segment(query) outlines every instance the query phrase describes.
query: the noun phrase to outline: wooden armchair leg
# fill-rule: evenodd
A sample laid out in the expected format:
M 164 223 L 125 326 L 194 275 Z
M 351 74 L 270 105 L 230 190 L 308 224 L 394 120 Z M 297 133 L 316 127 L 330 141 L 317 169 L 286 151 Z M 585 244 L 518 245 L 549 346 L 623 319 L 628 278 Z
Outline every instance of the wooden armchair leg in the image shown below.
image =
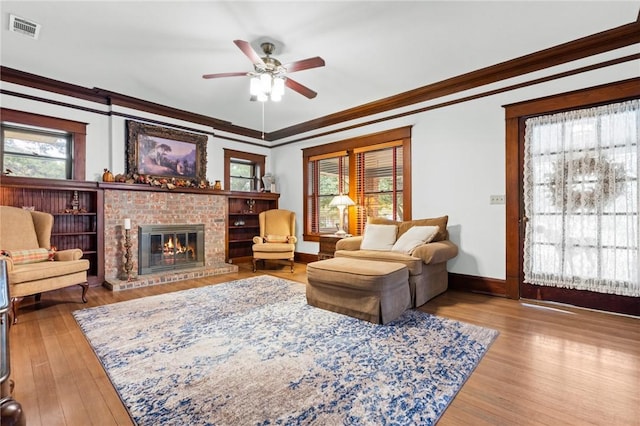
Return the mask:
M 12 320 L 10 321 L 13 325 L 17 323 L 17 314 L 20 302 L 23 300 L 23 297 L 18 297 L 14 298 L 11 298 L 11 312 Z
M 291 273 L 295 272 L 294 271 L 294 259 L 290 259 L 290 265 Z
M 87 301 L 86 295 L 88 288 L 88 284 L 86 281 L 85 283 L 77 284 L 80 285 L 82 288 L 82 299 L 83 303 L 87 303 L 88 299 Z
M 253 272 L 256 272 L 257 266 L 257 259 L 255 258 L 254 257 L 252 261 L 253 265 Z

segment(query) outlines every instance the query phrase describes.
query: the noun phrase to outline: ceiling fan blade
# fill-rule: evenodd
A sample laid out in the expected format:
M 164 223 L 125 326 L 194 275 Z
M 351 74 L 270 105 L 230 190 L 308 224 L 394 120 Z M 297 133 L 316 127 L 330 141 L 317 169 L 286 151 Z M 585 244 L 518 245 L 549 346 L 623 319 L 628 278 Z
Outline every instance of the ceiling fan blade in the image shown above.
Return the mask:
M 290 73 L 303 70 L 319 67 L 325 66 L 325 61 L 320 57 L 312 57 L 314 58 L 303 59 L 305 60 L 295 61 L 282 66 Z
M 248 42 L 241 40 L 235 40 L 233 41 L 244 54 L 255 64 L 260 64 L 265 65 L 262 59 L 255 51 Z
M 242 76 L 246 76 L 248 72 L 230 72 L 228 73 L 227 73 L 206 74 L 202 76 L 203 78 L 208 79 L 225 77 Z
M 317 93 L 303 85 L 287 77 L 285 81 L 285 85 L 291 89 L 297 92 L 310 99 L 316 98 Z

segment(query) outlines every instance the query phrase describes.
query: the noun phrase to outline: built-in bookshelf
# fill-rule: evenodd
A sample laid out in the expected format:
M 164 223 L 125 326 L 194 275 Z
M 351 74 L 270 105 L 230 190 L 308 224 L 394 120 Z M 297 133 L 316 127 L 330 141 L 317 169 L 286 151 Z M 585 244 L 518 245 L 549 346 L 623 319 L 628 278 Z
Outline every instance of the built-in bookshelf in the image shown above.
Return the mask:
M 31 209 L 51 213 L 54 217 L 54 223 L 51 238 L 51 245 L 60 250 L 78 248 L 83 251 L 83 258 L 89 259 L 90 267 L 88 274 L 88 281 L 91 286 L 100 286 L 104 281 L 104 256 L 103 251 L 104 243 L 103 214 L 104 202 L 103 191 L 93 182 L 66 180 L 26 178 L 19 177 L 3 176 L 0 180 L 0 204 Z
M 226 261 L 230 263 L 238 263 L 252 261 L 252 253 L 253 237 L 260 235 L 260 230 L 258 218 L 259 213 L 266 210 L 278 208 L 278 204 L 279 194 L 267 192 L 250 192 L 232 191 L 228 193 L 228 209 L 226 241 Z

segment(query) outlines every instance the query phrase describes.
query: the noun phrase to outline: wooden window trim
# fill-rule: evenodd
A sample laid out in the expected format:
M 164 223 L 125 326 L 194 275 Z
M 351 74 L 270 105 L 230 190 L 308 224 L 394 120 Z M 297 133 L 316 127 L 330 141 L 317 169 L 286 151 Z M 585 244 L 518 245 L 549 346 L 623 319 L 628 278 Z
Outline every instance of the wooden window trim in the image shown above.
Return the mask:
M 2 117 L 2 121 L 5 122 L 51 129 L 63 131 L 71 134 L 73 150 L 72 155 L 72 175 L 71 180 L 77 180 L 82 181 L 86 180 L 86 129 L 87 123 L 80 122 L 42 115 L 4 108 L 0 108 L 0 113 Z
M 384 147 L 388 144 L 403 145 L 403 173 L 403 220 L 411 220 L 412 193 L 411 182 L 411 126 L 399 128 L 367 135 L 356 137 L 335 142 L 303 149 L 303 207 L 304 223 L 303 236 L 304 241 L 319 241 L 319 235 L 311 232 L 308 218 L 310 213 L 307 206 L 309 175 L 309 163 L 312 159 L 325 158 L 333 154 L 343 152 L 351 154 L 357 149 L 361 151 L 367 147 L 378 146 Z M 355 175 L 355 161 L 349 161 L 350 175 Z M 349 218 L 350 223 L 355 220 L 355 215 Z M 355 181 L 350 181 L 350 185 L 355 185 Z
M 265 173 L 266 156 L 264 155 L 251 153 L 229 149 L 224 148 L 224 189 L 230 190 L 231 186 L 230 181 L 231 177 L 230 172 L 231 159 L 234 158 L 249 161 L 257 165 L 259 169 L 259 174 L 258 178 L 261 180 Z
M 522 263 L 524 246 L 524 216 L 523 181 L 522 172 L 524 165 L 524 142 L 525 120 L 530 117 L 545 114 L 550 114 L 579 108 L 592 107 L 608 103 L 623 101 L 640 97 L 640 77 L 617 82 L 504 106 L 506 119 L 505 173 L 506 215 L 506 296 L 513 299 L 518 299 L 520 295 L 519 287 L 524 278 L 523 267 Z

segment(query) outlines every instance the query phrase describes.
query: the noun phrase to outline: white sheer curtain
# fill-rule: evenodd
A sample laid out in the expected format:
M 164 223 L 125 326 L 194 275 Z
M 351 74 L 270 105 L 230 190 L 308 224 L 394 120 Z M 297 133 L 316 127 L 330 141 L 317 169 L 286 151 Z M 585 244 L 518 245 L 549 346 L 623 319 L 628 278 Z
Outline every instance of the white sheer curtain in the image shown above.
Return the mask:
M 639 212 L 638 172 L 640 160 L 638 148 L 640 133 L 640 100 L 634 100 L 604 106 L 531 118 L 526 121 L 524 171 L 524 194 L 526 222 L 524 254 L 524 278 L 526 283 L 567 288 L 636 297 L 640 296 L 639 258 L 640 221 Z

